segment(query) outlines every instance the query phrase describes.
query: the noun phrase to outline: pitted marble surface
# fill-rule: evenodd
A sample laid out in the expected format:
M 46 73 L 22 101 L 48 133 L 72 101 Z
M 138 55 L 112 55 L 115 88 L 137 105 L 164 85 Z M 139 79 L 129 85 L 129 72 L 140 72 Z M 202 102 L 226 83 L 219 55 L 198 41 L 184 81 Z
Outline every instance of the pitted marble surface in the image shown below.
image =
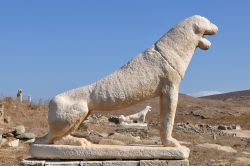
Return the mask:
M 182 146 L 180 147 L 176 147 L 150 146 L 146 145 L 142 146 L 133 146 L 111 145 L 100 145 L 92 144 L 92 146 L 87 146 L 83 147 L 79 146 L 61 145 L 48 145 L 34 144 L 30 146 L 30 152 L 33 157 L 41 159 L 79 159 L 88 160 L 99 159 L 97 160 L 106 159 L 131 159 L 129 160 L 138 159 L 140 160 L 145 159 L 188 159 L 190 150 L 186 147 Z

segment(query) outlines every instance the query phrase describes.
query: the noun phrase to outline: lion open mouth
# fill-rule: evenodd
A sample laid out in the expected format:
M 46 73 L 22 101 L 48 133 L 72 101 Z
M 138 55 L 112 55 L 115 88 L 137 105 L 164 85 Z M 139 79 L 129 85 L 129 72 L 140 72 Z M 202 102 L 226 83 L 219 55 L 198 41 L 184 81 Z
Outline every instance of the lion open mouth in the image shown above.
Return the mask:
M 218 27 L 215 25 L 211 23 L 210 24 L 210 29 L 206 30 L 200 40 L 199 39 L 198 47 L 204 50 L 206 50 L 210 48 L 211 44 L 211 42 L 205 38 L 205 35 L 215 35 L 218 31 Z

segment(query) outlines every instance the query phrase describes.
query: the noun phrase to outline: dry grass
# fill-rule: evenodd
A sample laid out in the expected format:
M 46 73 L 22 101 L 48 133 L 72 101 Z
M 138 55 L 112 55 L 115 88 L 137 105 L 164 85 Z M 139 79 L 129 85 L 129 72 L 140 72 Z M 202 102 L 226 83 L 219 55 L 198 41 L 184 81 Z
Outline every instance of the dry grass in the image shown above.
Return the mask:
M 10 123 L 0 124 L 0 128 L 1 128 L 6 132 L 10 131 L 16 126 L 20 124 L 24 125 L 26 129 L 27 132 L 32 132 L 36 134 L 36 135 L 40 135 L 44 134 L 47 130 L 47 118 L 48 106 L 45 104 L 37 104 L 25 102 L 24 103 L 20 103 L 10 97 L 5 97 L 4 99 L 0 101 L 4 106 L 4 110 L 5 114 L 6 117 L 10 117 Z M 20 147 L 14 148 L 10 148 L 5 146 L 1 147 L 0 152 L 0 165 L 5 166 L 10 166 L 19 165 L 21 159 L 25 158 L 30 155 L 29 154 L 28 149 L 28 144 L 24 144 L 22 141 L 19 146 Z

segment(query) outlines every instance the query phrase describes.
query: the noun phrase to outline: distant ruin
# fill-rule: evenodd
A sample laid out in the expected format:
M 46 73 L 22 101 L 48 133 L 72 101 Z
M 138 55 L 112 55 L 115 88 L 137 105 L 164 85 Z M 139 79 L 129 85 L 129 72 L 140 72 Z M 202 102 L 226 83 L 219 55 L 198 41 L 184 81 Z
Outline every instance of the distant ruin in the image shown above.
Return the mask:
M 4 106 L 1 102 L 0 105 L 0 124 L 4 123 Z
M 19 89 L 17 93 L 17 101 L 21 103 L 22 103 L 23 99 L 23 93 L 22 89 Z

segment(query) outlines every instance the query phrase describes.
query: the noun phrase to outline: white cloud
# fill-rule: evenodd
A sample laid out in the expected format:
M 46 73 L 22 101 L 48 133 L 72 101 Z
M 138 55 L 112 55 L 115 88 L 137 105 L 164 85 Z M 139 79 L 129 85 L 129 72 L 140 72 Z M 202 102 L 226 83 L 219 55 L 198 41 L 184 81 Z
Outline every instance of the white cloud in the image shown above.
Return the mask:
M 216 91 L 201 91 L 194 93 L 188 95 L 190 95 L 194 97 L 200 97 L 214 95 L 218 94 L 222 94 L 222 92 Z

